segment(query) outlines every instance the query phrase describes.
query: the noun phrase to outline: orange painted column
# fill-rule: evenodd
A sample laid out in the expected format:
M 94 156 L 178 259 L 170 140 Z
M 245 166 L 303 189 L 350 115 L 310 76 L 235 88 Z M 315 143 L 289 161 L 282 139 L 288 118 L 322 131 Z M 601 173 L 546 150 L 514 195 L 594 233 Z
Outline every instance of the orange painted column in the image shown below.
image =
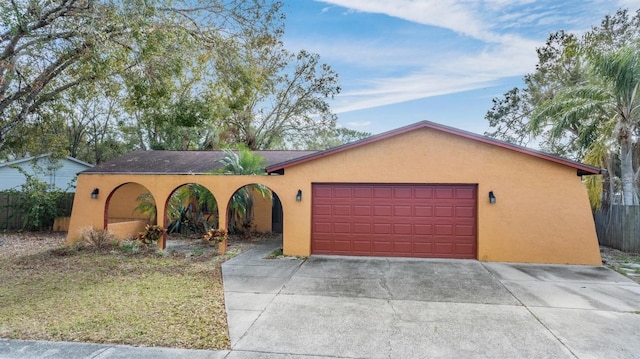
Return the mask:
M 156 209 L 157 225 L 162 228 L 166 229 L 168 224 L 167 221 L 166 204 L 168 200 L 168 196 L 157 195 L 157 190 L 156 193 L 152 192 L 152 194 L 156 200 Z M 167 233 L 165 232 L 159 240 L 157 245 L 159 249 L 165 249 L 166 247 Z

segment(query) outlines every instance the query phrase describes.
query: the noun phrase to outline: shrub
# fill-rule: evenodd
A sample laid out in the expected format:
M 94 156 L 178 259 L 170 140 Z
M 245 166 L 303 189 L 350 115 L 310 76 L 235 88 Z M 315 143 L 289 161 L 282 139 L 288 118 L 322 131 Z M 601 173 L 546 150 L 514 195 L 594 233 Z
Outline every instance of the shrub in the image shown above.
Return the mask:
M 140 245 L 138 241 L 134 241 L 128 240 L 127 241 L 123 241 L 120 246 L 121 250 L 125 253 L 134 254 L 140 253 L 141 251 Z
M 212 245 L 216 245 L 221 242 L 226 241 L 228 238 L 228 231 L 223 229 L 210 229 L 203 237 L 204 240 L 212 244 Z
M 25 181 L 20 190 L 13 189 L 4 192 L 14 198 L 12 204 L 3 206 L 11 209 L 14 216 L 22 219 L 21 229 L 26 230 L 49 230 L 53 225 L 54 219 L 65 214 L 61 206 L 66 196 L 66 192 L 52 188 L 46 183 L 38 179 L 38 177 L 30 174 L 20 167 L 12 166 L 25 176 Z
M 153 225 L 149 224 L 145 226 L 145 230 L 141 232 L 137 235 L 135 239 L 144 245 L 148 246 L 157 242 L 165 232 L 167 230 L 157 225 Z
M 102 249 L 113 247 L 114 243 L 118 243 L 118 241 L 114 234 L 105 229 L 98 230 L 91 227 L 87 227 L 80 230 L 81 244 L 89 248 Z

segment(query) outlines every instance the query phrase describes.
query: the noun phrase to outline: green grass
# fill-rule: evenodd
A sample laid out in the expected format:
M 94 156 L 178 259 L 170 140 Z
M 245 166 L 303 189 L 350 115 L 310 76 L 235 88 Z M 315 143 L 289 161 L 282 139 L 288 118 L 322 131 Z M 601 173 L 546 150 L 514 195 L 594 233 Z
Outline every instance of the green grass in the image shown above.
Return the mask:
M 229 344 L 220 268 L 221 256 L 201 256 L 187 260 L 183 256 L 142 253 L 128 254 L 118 250 L 107 250 L 99 252 L 84 250 L 57 250 L 22 257 L 0 258 L 0 338 L 89 342 L 205 349 L 226 349 Z
M 266 259 L 273 259 L 278 258 L 278 257 L 283 255 L 283 251 L 282 248 L 278 248 L 263 258 Z

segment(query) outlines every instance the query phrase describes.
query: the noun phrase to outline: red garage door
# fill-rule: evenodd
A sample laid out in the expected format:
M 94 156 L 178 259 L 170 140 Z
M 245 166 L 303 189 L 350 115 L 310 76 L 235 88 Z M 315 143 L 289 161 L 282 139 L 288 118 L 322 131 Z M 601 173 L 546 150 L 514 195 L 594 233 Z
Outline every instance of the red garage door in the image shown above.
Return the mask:
M 312 203 L 312 254 L 376 256 L 428 257 L 449 258 L 476 258 L 476 185 L 416 185 L 394 184 L 314 184 Z

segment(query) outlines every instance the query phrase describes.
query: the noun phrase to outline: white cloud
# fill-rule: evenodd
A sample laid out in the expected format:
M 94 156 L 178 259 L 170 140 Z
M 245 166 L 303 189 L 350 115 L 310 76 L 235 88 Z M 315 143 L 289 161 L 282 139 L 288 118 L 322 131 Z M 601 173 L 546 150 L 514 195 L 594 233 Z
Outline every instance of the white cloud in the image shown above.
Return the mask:
M 363 12 L 383 14 L 420 24 L 439 27 L 481 40 L 491 42 L 503 42 L 504 40 L 500 34 L 491 30 L 493 21 L 495 21 L 497 14 L 487 13 L 488 9 L 498 12 L 509 6 L 528 3 L 532 1 L 511 1 L 501 0 L 472 2 L 461 0 L 446 1 L 438 0 L 424 0 L 420 1 L 410 0 L 319 0 L 319 1 Z
M 337 97 L 332 107 L 338 113 L 353 111 L 435 96 L 456 93 L 494 85 L 504 78 L 520 76 L 533 71 L 537 60 L 535 49 L 543 44 L 550 28 L 588 28 L 599 21 L 603 4 L 596 0 L 591 3 L 559 3 L 554 1 L 516 0 L 491 0 L 477 1 L 455 0 L 315 0 L 320 2 L 345 8 L 350 12 L 383 14 L 418 24 L 437 27 L 451 31 L 452 41 L 458 41 L 462 35 L 477 45 L 472 49 L 451 46 L 433 45 L 427 42 L 419 45 L 398 42 L 388 43 L 355 41 L 351 38 L 331 39 L 323 43 L 313 43 L 313 50 L 331 61 L 335 59 L 371 72 L 344 86 L 346 90 Z M 618 0 L 632 9 L 631 2 L 640 7 L 640 0 Z
M 370 88 L 346 92 L 337 98 L 332 109 L 337 113 L 341 113 L 393 104 L 429 97 L 454 93 L 489 86 L 493 83 L 493 79 L 481 76 L 474 77 L 434 75 L 427 73 L 418 73 L 399 78 L 377 79 Z
M 638 0 L 618 0 L 618 6 L 622 8 L 626 8 L 633 12 L 639 8 L 640 8 L 640 1 Z

